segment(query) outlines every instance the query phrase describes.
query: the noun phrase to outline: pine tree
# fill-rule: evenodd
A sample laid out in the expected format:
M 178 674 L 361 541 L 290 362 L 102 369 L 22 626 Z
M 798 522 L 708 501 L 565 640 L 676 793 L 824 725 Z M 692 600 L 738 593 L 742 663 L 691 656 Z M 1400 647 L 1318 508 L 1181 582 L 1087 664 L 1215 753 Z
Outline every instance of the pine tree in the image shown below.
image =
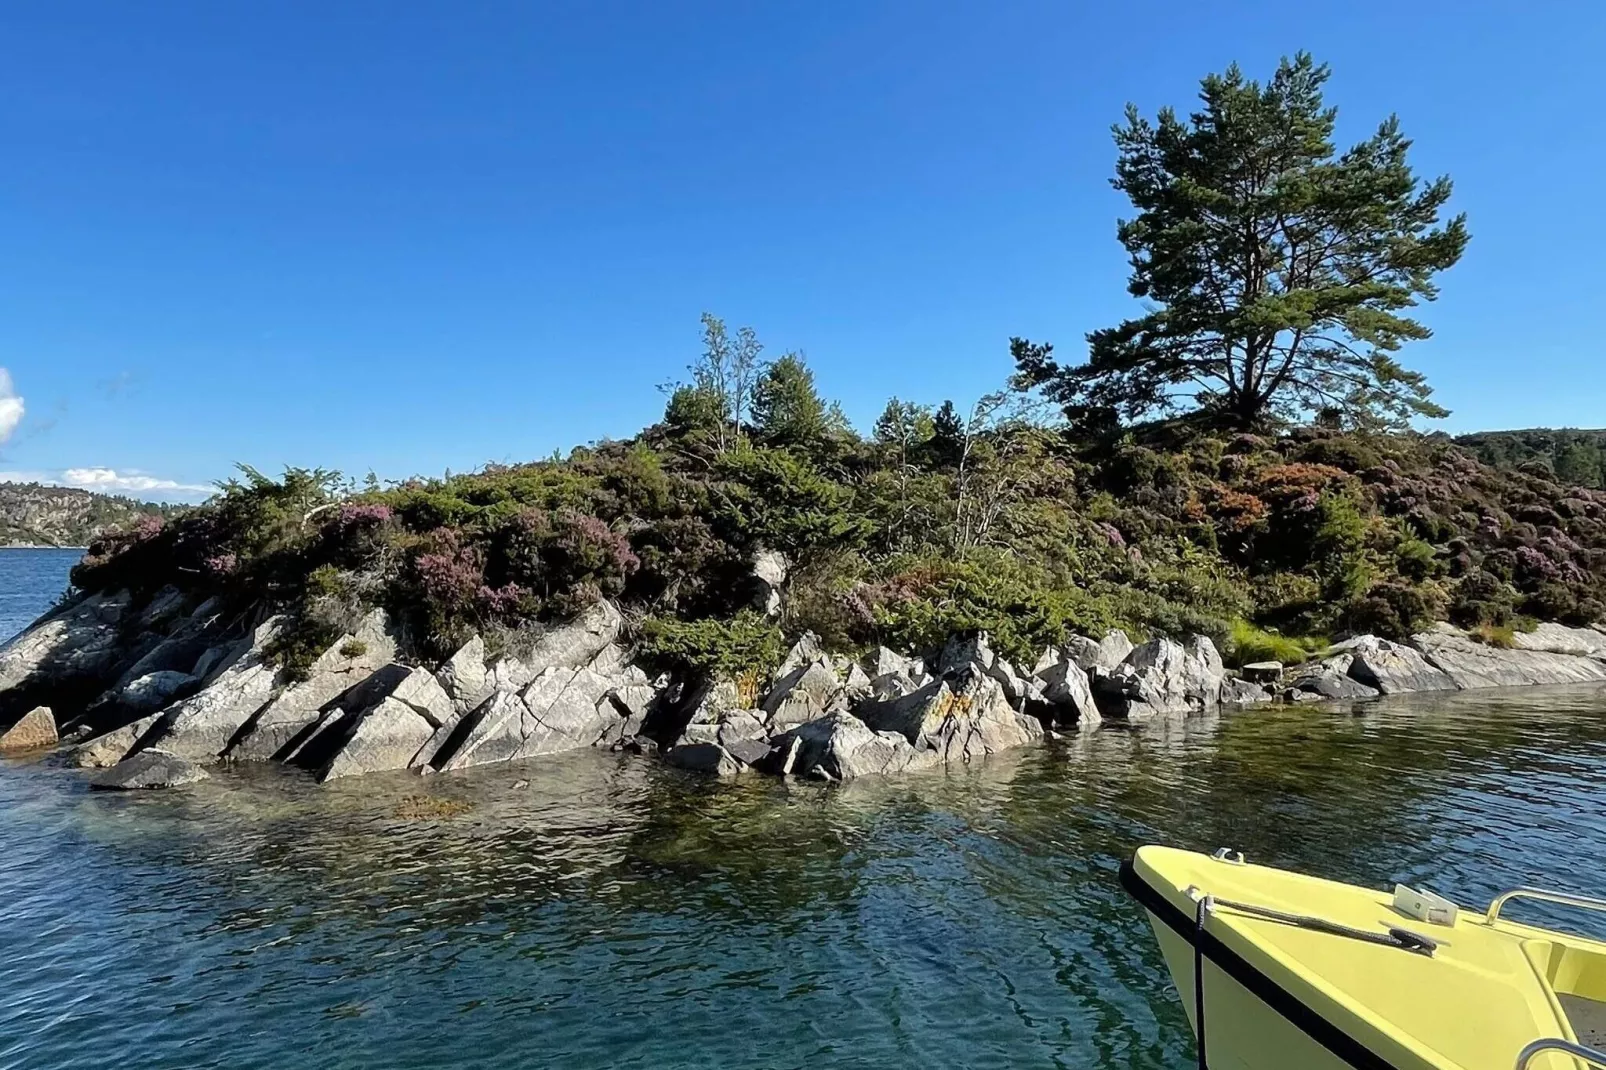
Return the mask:
M 1114 134 L 1119 151 L 1115 187 L 1128 194 L 1137 214 L 1117 228 L 1132 267 L 1128 290 L 1151 309 L 1145 315 L 1088 335 L 1090 357 L 1084 365 L 1060 366 L 1049 347 L 1014 339 L 1018 386 L 1039 387 L 1076 422 L 1093 428 L 1187 411 L 1244 431 L 1328 408 L 1354 423 L 1401 423 L 1414 415 L 1443 417 L 1422 375 L 1401 366 L 1394 355 L 1406 341 L 1429 337 L 1429 329 L 1401 313 L 1438 293 L 1432 277 L 1458 261 L 1469 239 L 1463 215 L 1439 223 L 1452 189 L 1447 176 L 1421 184 L 1406 161 L 1409 144 L 1392 116 L 1369 138 L 1339 155 L 1333 142 L 1336 111 L 1324 104 L 1322 90 L 1330 70 L 1303 53 L 1283 62 L 1266 85 L 1246 79 L 1237 66 L 1202 80 L 1201 109 L 1183 120 L 1167 107 L 1152 124 L 1132 104 Z
M 951 400 L 945 400 L 932 418 L 932 433 L 928 448 L 933 464 L 939 467 L 951 467 L 959 465 L 965 447 L 966 424 Z
M 781 446 L 807 446 L 823 439 L 831 429 L 830 411 L 816 390 L 813 374 L 799 354 L 788 353 L 771 363 L 756 382 L 752 404 L 752 421 L 755 433 L 766 443 Z

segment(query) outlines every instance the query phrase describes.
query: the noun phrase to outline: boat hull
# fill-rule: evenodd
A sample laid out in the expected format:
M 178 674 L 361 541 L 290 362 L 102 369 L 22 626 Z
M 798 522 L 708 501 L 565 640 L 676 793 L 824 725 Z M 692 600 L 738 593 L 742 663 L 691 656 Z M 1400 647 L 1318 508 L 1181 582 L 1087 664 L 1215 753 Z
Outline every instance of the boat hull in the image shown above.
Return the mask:
M 1211 960 L 1202 961 L 1205 1002 L 1205 1043 L 1208 1066 L 1213 1070 L 1353 1070 L 1358 1065 L 1334 1054 Z M 1199 1024 L 1196 1019 L 1195 954 L 1193 943 L 1152 912 L 1145 911 L 1198 1043 Z

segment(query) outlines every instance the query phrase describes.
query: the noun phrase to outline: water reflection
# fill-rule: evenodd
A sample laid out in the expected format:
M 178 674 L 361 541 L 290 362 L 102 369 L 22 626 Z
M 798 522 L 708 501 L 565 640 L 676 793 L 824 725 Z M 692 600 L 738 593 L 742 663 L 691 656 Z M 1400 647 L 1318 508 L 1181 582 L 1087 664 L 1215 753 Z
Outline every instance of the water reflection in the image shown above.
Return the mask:
M 1372 884 L 1407 878 L 1479 904 L 1501 885 L 1534 881 L 1589 890 L 1606 838 L 1598 770 L 1606 749 L 1606 690 L 1568 689 L 1396 700 L 1351 710 L 1272 710 L 1079 733 L 969 769 L 829 786 L 755 778 L 716 783 L 633 758 L 587 753 L 428 779 L 401 775 L 315 786 L 296 773 L 234 769 L 182 793 L 92 797 L 75 773 L 35 763 L 0 770 L 0 1066 L 443 1066 L 953 1066 L 1182 1067 L 1188 1060 L 1185 1026 L 1143 925 L 1113 881 L 1117 863 L 1139 842 L 1238 846 L 1257 859 Z M 409 817 L 417 794 L 469 804 L 469 813 L 441 821 Z

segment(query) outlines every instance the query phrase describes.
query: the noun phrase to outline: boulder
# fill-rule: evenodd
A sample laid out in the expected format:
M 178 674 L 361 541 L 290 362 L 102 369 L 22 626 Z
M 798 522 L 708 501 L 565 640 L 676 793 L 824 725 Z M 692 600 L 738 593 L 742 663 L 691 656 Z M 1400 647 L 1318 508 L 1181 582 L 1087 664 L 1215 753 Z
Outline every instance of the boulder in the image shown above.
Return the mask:
M 536 676 L 520 693 L 497 692 L 473 714 L 459 746 L 437 766 L 446 771 L 501 761 L 516 760 L 605 743 L 616 731 L 622 715 L 609 697 L 610 680 L 588 669 L 548 668 Z
M 766 739 L 771 732 L 763 715 L 757 711 L 726 711 L 715 723 L 694 723 L 688 725 L 677 742 L 683 744 L 718 743 L 729 748 L 734 741 L 743 740 Z
M 1285 670 L 1284 663 L 1273 660 L 1246 664 L 1242 666 L 1242 675 L 1244 679 L 1260 683 L 1275 683 L 1281 680 Z
M 207 779 L 209 774 L 201 766 L 178 755 L 157 749 L 146 749 L 90 779 L 90 788 L 100 790 L 136 790 L 168 788 L 191 784 Z
M 868 676 L 873 679 L 893 674 L 901 674 L 912 677 L 923 677 L 926 673 L 926 667 L 921 659 L 904 657 L 883 646 L 878 648 L 866 667 Z
M 1576 628 L 1549 622 L 1539 624 L 1530 632 L 1516 632 L 1513 636 L 1513 645 L 1517 650 L 1570 655 L 1606 660 L 1606 634 L 1594 628 Z
M 882 775 L 935 766 L 941 760 L 934 750 L 914 747 L 902 733 L 887 731 L 877 732 L 852 715 L 839 711 L 817 721 L 794 728 L 776 741 L 781 763 L 792 773 L 839 781 L 867 775 Z
M 68 719 L 109 685 L 121 666 L 144 652 L 138 647 L 131 650 L 123 625 L 131 597 L 125 592 L 84 596 L 51 612 L 18 635 L 0 645 L 0 725 L 8 725 L 35 706 L 47 700 L 58 716 Z
M 771 689 L 779 686 L 790 677 L 794 676 L 811 665 L 817 663 L 823 664 L 834 676 L 834 669 L 818 637 L 813 632 L 805 632 L 792 646 L 782 660 L 773 675 Z
M 1477 642 L 1467 636 L 1441 630 L 1414 636 L 1412 641 L 1431 666 L 1444 672 L 1457 688 L 1465 689 L 1606 681 L 1606 661 L 1582 654 L 1550 652 L 1538 649 L 1502 649 Z
M 775 616 L 781 611 L 783 598 L 783 589 L 789 573 L 789 564 L 784 554 L 773 550 L 760 550 L 755 554 L 751 569 L 754 585 L 754 605 L 767 616 Z
M 127 591 L 86 596 L 50 612 L 0 647 L 0 693 L 37 677 L 59 680 L 79 675 L 103 673 L 117 658 L 122 644 L 120 623 L 131 600 Z
M 873 682 L 858 663 L 850 661 L 845 670 L 845 678 L 840 693 L 841 701 L 850 706 L 873 695 Z
M 952 690 L 946 680 L 936 679 L 903 696 L 885 702 L 863 703 L 858 711 L 861 721 L 874 732 L 896 732 L 918 750 L 935 752 L 938 762 L 965 762 L 1042 738 L 1041 723 L 1012 709 L 998 681 L 988 676 L 972 675 Z
M 1302 667 L 1291 679 L 1283 695 L 1285 701 L 1293 702 L 1308 701 L 1305 696 L 1314 696 L 1318 699 L 1343 700 L 1376 698 L 1380 691 L 1346 674 L 1352 660 L 1346 657 Z
M 485 660 L 485 647 L 483 639 L 476 634 L 443 664 L 437 674 L 443 688 L 459 712 L 465 712 L 479 704 L 488 692 L 488 672 Z
M 184 694 L 191 693 L 201 684 L 201 678 L 190 673 L 173 670 L 162 670 L 143 674 L 129 681 L 118 694 L 118 698 L 124 708 L 130 711 L 141 713 L 155 712 L 169 705 Z
M 773 746 L 764 738 L 748 738 L 746 739 L 736 739 L 722 744 L 730 755 L 746 766 L 752 766 L 769 759 Z
M 723 747 L 716 743 L 690 743 L 676 745 L 666 752 L 665 757 L 669 764 L 690 771 L 721 776 L 735 776 L 744 766 Z
M 1242 678 L 1230 678 L 1223 683 L 1221 702 L 1228 705 L 1243 706 L 1263 704 L 1271 701 L 1273 695 L 1265 685 Z
M 168 708 L 145 744 L 184 758 L 211 762 L 223 754 L 244 726 L 277 695 L 281 688 L 278 669 L 264 649 L 282 622 L 276 617 L 255 629 L 250 637 L 242 641 L 236 657 L 206 688 Z
M 69 759 L 72 765 L 81 768 L 104 768 L 116 765 L 131 753 L 144 736 L 158 723 L 161 714 L 154 713 L 91 738 L 73 749 Z
M 1134 645 L 1124 631 L 1112 628 L 1099 642 L 1098 662 L 1095 667 L 1111 668 L 1124 662 L 1134 649 Z
M 1347 673 L 1350 677 L 1385 694 L 1448 690 L 1456 690 L 1456 684 L 1448 674 L 1428 663 L 1419 652 L 1407 646 L 1368 635 L 1336 644 L 1333 651 L 1350 654 L 1352 660 Z
M 1062 647 L 1046 665 L 1041 658 L 1035 677 L 1040 690 L 1041 699 L 1051 710 L 1051 718 L 1054 723 L 1064 725 L 1096 721 L 1099 716 L 1088 675 L 1068 649 Z
M 997 657 L 991 648 L 989 638 L 985 632 L 951 636 L 940 653 L 936 667 L 936 674 L 945 677 L 952 677 L 971 672 L 985 673 L 993 667 Z
M 370 682 L 376 675 L 389 670 L 384 680 L 374 682 L 379 689 L 387 690 L 408 673 L 408 668 L 394 664 L 397 647 L 389 617 L 380 609 L 366 615 L 355 630 L 334 641 L 309 667 L 306 679 L 288 685 L 255 713 L 226 753 L 230 759 L 264 761 L 283 756 L 322 716 L 336 702 L 349 710 L 378 702 L 378 696 L 366 700 L 347 698 L 355 688 Z
M 766 697 L 763 708 L 772 729 L 778 731 L 819 718 L 830 709 L 842 690 L 842 685 L 827 661 L 822 658 L 794 668 L 783 677 Z
M 0 735 L 0 754 L 10 754 L 29 751 L 54 746 L 59 740 L 55 718 L 49 707 L 39 706 L 27 713 L 10 728 Z
M 1098 693 L 1110 696 L 1117 695 L 1126 700 L 1125 716 L 1176 715 L 1202 711 L 1218 704 L 1226 673 L 1214 644 L 1205 636 L 1193 636 L 1187 646 L 1166 638 L 1153 639 L 1133 649 L 1117 672 L 1108 678 L 1115 685 L 1098 688 Z

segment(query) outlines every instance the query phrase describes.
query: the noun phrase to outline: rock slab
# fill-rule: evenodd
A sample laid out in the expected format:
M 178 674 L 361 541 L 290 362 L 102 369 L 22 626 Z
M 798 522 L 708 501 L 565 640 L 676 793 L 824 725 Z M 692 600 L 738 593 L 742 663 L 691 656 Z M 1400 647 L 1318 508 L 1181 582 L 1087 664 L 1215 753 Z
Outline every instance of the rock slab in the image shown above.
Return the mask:
M 209 775 L 201 766 L 178 755 L 155 749 L 146 749 L 91 779 L 89 787 L 99 790 L 142 790 L 168 788 L 191 784 L 207 779 Z

